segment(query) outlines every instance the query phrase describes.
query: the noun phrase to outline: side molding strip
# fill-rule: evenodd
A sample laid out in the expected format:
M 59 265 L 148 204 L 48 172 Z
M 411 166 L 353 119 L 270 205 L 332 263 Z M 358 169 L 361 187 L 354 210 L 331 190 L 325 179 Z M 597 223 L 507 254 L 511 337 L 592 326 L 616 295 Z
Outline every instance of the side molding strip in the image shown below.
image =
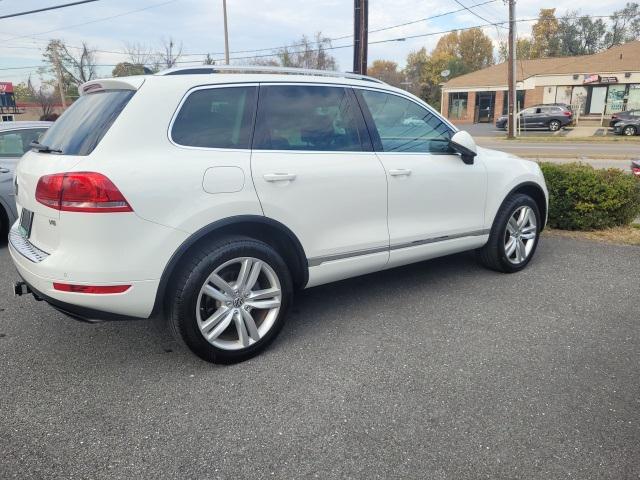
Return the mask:
M 318 266 L 324 263 L 354 257 L 408 248 L 460 238 L 485 235 L 490 233 L 490 229 L 483 229 L 470 232 L 442 236 L 419 240 L 411 242 L 393 245 L 390 247 L 379 247 L 365 250 L 361 250 L 308 259 L 308 267 Z

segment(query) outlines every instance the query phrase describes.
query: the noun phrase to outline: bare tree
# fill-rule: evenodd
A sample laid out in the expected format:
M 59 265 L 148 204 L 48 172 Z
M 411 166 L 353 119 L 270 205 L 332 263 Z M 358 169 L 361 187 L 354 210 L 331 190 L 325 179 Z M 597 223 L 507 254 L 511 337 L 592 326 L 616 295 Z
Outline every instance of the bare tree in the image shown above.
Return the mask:
M 314 40 L 311 40 L 304 34 L 300 41 L 279 50 L 277 56 L 282 66 L 324 70 L 337 70 L 337 62 L 335 58 L 326 51 L 332 47 L 330 38 L 323 36 L 321 32 L 317 32 L 314 37 Z
M 176 64 L 179 59 L 182 55 L 183 46 L 181 41 L 179 45 L 173 40 L 172 36 L 167 39 L 162 39 L 162 50 L 159 54 L 158 63 L 162 68 L 173 68 Z
M 157 53 L 150 47 L 143 43 L 134 42 L 136 43 L 126 43 L 124 49 L 128 58 L 128 63 L 135 65 L 148 66 L 153 65 Z
M 46 119 L 51 117 L 55 104 L 55 94 L 51 91 L 45 89 L 41 86 L 38 90 L 32 92 L 32 96 L 37 104 L 40 106 L 42 112 L 41 119 Z
M 45 49 L 43 56 L 45 61 L 50 66 L 49 71 L 57 76 L 59 71 L 65 85 L 75 85 L 76 87 L 83 83 L 96 78 L 96 60 L 95 50 L 90 48 L 84 41 L 78 52 L 73 49 L 60 40 L 51 40 Z
M 247 64 L 261 66 L 277 66 L 327 70 L 337 70 L 337 62 L 335 58 L 326 51 L 332 47 L 331 40 L 320 32 L 316 32 L 313 40 L 305 35 L 297 42 L 295 42 L 288 46 L 275 51 L 272 55 L 260 56 L 255 57 L 246 61 Z

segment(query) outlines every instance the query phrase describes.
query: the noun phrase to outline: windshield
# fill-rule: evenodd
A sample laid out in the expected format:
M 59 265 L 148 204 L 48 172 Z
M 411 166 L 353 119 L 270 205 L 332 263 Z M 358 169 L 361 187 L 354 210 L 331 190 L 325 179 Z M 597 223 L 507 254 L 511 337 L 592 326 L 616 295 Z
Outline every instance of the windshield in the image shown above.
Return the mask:
M 88 155 L 92 152 L 129 101 L 135 92 L 130 90 L 106 90 L 85 95 L 76 100 L 52 126 L 39 142 L 53 150 L 60 150 L 62 155 Z

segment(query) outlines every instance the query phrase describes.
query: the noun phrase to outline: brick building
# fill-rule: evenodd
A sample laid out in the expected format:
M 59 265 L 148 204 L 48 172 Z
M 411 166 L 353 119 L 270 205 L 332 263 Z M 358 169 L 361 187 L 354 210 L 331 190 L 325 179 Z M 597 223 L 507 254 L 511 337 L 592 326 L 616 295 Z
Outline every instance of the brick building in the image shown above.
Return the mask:
M 640 41 L 633 41 L 593 55 L 526 60 L 516 61 L 517 97 L 519 109 L 538 104 L 561 103 L 571 104 L 582 115 L 605 115 L 633 108 L 640 108 Z M 507 63 L 503 63 L 454 78 L 443 85 L 441 113 L 456 123 L 467 123 L 490 122 L 507 111 Z

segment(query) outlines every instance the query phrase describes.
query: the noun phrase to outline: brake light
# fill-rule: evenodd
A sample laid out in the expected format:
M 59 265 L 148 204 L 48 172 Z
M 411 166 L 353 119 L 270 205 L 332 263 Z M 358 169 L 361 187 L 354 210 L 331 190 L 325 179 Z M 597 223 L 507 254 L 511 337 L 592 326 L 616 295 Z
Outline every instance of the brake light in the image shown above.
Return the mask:
M 36 200 L 40 203 L 54 209 L 62 211 L 93 213 L 133 212 L 132 208 L 117 187 L 105 176 L 99 173 L 91 172 L 70 172 L 43 176 L 39 179 L 36 189 Z
M 563 114 L 566 116 L 570 117 L 572 116 L 572 112 L 566 110 L 562 112 L 564 113 Z
M 113 294 L 122 293 L 130 289 L 132 285 L 119 285 L 101 286 L 81 285 L 58 283 L 53 283 L 54 289 L 59 291 L 75 293 L 94 294 Z

